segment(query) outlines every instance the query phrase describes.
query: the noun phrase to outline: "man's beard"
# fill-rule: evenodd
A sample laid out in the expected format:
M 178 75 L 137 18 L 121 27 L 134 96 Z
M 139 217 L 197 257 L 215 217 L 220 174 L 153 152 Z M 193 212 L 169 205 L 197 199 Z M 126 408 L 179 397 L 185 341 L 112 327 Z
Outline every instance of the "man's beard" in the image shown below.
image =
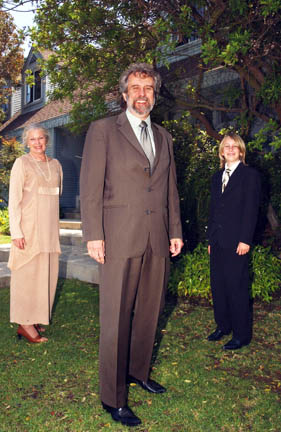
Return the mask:
M 154 106 L 155 100 L 152 105 L 149 102 L 147 98 L 136 98 L 135 101 L 134 99 L 132 104 L 131 104 L 128 97 L 127 96 L 127 101 L 126 99 L 128 109 L 140 115 L 144 115 L 149 114 L 152 110 Z M 148 103 L 148 104 L 146 107 L 142 106 L 141 108 L 137 108 L 136 103 L 138 101 L 144 101 Z

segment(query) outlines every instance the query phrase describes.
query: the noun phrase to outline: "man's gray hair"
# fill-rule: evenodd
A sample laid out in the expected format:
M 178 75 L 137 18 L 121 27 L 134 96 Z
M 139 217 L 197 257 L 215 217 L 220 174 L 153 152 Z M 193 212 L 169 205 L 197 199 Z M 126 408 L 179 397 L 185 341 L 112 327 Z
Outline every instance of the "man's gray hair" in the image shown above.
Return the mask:
M 157 97 L 160 91 L 161 83 L 161 78 L 159 73 L 154 69 L 152 65 L 145 63 L 134 63 L 129 66 L 122 74 L 119 81 L 119 89 L 121 94 L 123 93 L 127 93 L 128 89 L 128 79 L 131 74 L 139 74 L 144 77 L 148 76 L 153 78 L 154 80 L 154 86 L 155 96 Z
M 27 146 L 28 135 L 31 130 L 38 130 L 36 129 L 42 130 L 47 140 L 47 144 L 50 140 L 50 135 L 49 130 L 39 124 L 32 123 L 34 124 L 27 125 L 24 129 L 22 137 L 22 141 L 24 146 Z

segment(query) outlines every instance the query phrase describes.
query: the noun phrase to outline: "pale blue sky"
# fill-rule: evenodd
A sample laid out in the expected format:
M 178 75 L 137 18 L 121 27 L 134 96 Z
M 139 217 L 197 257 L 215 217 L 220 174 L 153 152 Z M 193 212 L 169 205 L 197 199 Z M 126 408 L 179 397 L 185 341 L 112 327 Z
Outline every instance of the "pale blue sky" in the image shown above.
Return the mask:
M 22 28 L 27 27 L 32 25 L 33 21 L 34 13 L 32 12 L 19 12 L 22 11 L 28 11 L 32 9 L 32 4 L 30 1 L 30 4 L 27 3 L 22 6 L 18 7 L 16 11 L 10 11 L 14 19 L 14 21 L 17 27 Z M 24 46 L 25 56 L 27 56 L 29 51 L 31 47 L 30 42 L 30 41 L 27 37 L 26 43 L 25 41 Z

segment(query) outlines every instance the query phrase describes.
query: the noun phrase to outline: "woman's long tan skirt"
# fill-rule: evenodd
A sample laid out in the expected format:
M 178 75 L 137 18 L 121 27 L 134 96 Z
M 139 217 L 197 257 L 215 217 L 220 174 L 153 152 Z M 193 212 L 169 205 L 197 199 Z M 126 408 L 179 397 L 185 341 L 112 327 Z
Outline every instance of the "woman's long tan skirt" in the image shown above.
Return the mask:
M 39 323 L 45 325 L 49 324 L 57 286 L 59 261 L 59 253 L 40 253 L 24 266 L 17 270 L 12 270 L 11 274 L 10 295 L 10 321 L 16 323 L 24 325 L 30 325 Z

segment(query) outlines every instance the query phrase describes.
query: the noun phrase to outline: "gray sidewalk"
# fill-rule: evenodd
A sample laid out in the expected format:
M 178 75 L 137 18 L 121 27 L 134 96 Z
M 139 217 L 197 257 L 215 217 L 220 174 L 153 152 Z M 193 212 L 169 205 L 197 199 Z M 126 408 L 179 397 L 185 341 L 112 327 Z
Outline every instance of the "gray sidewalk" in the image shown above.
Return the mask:
M 86 246 L 82 241 L 81 222 L 65 221 L 61 221 L 60 238 L 62 253 L 59 259 L 59 277 L 69 279 L 77 279 L 86 282 L 97 284 L 99 283 L 98 274 L 98 264 L 88 256 Z M 7 267 L 7 263 L 9 255 L 10 244 L 0 245 L 0 288 L 8 286 L 10 281 L 10 271 Z

